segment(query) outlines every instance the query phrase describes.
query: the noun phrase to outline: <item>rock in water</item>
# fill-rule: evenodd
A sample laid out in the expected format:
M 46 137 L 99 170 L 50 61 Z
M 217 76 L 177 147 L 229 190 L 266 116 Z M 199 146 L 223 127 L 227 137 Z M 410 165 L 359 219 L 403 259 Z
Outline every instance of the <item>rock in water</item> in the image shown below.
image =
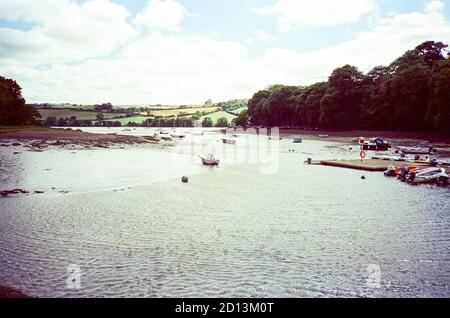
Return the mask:
M 189 182 L 189 178 L 187 176 L 183 176 L 182 178 L 182 182 L 184 183 L 188 183 Z

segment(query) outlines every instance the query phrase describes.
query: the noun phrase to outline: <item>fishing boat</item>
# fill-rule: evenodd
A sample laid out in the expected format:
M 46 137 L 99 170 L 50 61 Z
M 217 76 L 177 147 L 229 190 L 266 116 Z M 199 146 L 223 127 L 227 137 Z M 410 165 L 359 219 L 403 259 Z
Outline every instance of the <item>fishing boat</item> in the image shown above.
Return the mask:
M 447 176 L 446 171 L 444 168 L 430 168 L 422 170 L 421 170 L 414 174 L 413 177 L 415 178 L 411 178 L 412 182 L 415 184 L 429 183 L 437 181 L 440 177 Z
M 219 160 L 215 159 L 214 155 L 213 154 L 209 154 L 205 156 L 206 157 L 200 156 L 200 157 L 202 161 L 203 165 L 211 166 L 215 166 L 219 165 Z
M 293 142 L 294 143 L 302 143 L 303 139 L 300 137 L 294 137 Z
M 425 154 L 430 154 L 434 151 L 433 147 L 425 148 L 427 147 L 399 147 L 401 146 L 397 147 L 397 151 L 400 152 L 404 154 Z
M 318 135 L 319 138 L 328 138 L 329 136 L 330 135 L 321 134 L 323 135 Z
M 234 145 L 236 144 L 236 140 L 232 139 L 228 139 L 224 138 L 223 140 L 222 138 L 222 142 L 225 144 L 229 144 Z

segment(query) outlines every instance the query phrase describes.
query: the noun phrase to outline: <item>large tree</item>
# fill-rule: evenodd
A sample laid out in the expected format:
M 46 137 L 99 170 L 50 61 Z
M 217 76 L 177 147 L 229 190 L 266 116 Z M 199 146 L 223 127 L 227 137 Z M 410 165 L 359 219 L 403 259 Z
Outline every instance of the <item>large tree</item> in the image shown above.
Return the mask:
M 21 88 L 16 81 L 0 76 L 0 125 L 6 125 L 10 126 L 15 125 L 32 125 L 36 123 L 36 119 L 41 117 L 34 107 L 26 105 L 21 93 Z
M 361 103 L 363 95 L 362 88 L 362 83 L 364 76 L 355 66 L 346 65 L 345 66 L 334 70 L 329 79 L 329 85 L 321 101 L 321 111 L 320 122 L 324 127 L 337 128 L 352 128 L 358 126 L 359 122 Z
M 426 121 L 433 129 L 444 132 L 450 133 L 450 60 L 447 60 L 440 63 L 436 68 L 429 82 L 430 95 L 429 102 L 429 107 L 426 116 Z

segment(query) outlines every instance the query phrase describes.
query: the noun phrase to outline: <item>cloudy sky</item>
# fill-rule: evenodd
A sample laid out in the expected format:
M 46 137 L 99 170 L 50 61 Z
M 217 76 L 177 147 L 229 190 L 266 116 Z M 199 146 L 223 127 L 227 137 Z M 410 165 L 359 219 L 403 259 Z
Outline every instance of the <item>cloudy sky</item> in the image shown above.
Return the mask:
M 257 90 L 274 83 L 301 85 L 308 84 L 326 79 L 334 68 L 347 64 L 355 65 L 365 72 L 377 65 L 387 64 L 407 50 L 426 40 L 436 40 L 450 43 L 450 1 L 432 0 L 186 0 L 0 0 L 0 75 L 16 79 L 23 88 L 23 94 L 28 102 L 112 103 L 119 104 L 197 104 L 211 98 L 215 101 L 250 97 Z

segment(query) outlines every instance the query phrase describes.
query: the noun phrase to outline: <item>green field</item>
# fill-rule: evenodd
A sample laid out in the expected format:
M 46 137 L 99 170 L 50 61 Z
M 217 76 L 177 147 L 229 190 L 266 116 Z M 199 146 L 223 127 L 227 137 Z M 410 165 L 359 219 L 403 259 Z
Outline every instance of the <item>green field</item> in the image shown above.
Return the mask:
M 202 117 L 201 119 L 203 119 L 207 117 L 211 118 L 211 119 L 215 124 L 219 118 L 225 117 L 228 121 L 230 123 L 232 123 L 230 122 L 238 116 L 236 116 L 232 115 L 224 111 L 220 111 Z
M 134 117 L 130 117 L 117 119 L 113 119 L 112 121 L 116 121 L 120 122 L 123 126 L 128 124 L 130 122 L 140 124 L 146 120 L 153 117 L 140 116 L 136 116 Z
M 84 111 L 80 111 L 68 109 L 38 109 L 38 110 L 44 120 L 49 117 L 64 118 L 68 118 L 75 117 L 79 120 L 96 120 L 96 115 L 97 117 L 98 112 Z M 111 119 L 114 117 L 124 116 L 126 114 L 120 113 L 102 113 L 105 119 Z
M 247 110 L 248 110 L 248 107 L 242 107 L 232 110 L 230 110 L 231 112 L 237 114 L 235 115 L 239 115 L 242 111 Z

